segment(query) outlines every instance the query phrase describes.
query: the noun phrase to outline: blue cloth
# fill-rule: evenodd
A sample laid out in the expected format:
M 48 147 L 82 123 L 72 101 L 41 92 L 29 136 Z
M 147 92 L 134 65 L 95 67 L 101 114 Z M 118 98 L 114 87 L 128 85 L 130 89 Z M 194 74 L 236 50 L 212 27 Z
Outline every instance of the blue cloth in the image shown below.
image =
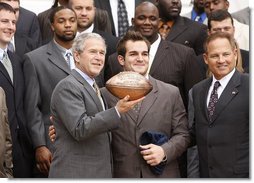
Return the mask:
M 140 144 L 142 145 L 153 144 L 157 145 L 161 145 L 168 141 L 169 138 L 164 134 L 159 132 L 147 131 L 143 133 L 140 138 Z M 166 162 L 161 162 L 161 163 L 155 166 L 150 166 L 151 171 L 156 175 L 160 175 L 162 174 L 166 164 Z
M 191 11 L 191 19 L 195 21 L 196 17 L 199 16 L 201 17 L 199 18 L 198 22 L 203 23 L 204 21 L 207 17 L 206 13 L 204 12 L 200 15 L 197 14 L 194 9 Z

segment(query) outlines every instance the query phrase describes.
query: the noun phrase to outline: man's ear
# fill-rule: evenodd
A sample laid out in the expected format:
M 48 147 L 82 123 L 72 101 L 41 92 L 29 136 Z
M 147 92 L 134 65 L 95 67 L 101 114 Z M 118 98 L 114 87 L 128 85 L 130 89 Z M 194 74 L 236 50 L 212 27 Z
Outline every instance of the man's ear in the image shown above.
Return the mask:
M 76 51 L 73 52 L 73 56 L 76 64 L 77 62 L 79 65 L 80 59 L 80 54 Z
M 208 66 L 208 59 L 207 61 L 208 57 L 206 53 L 203 54 L 204 61 Z
M 118 55 L 117 60 L 118 58 L 118 62 L 120 63 L 120 65 L 124 66 L 124 57 L 122 55 Z

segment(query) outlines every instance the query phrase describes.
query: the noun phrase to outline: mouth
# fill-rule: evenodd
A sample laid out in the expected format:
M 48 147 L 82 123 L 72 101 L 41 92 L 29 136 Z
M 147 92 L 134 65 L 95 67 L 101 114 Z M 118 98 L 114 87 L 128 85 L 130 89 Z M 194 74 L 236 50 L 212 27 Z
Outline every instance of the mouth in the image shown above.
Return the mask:
M 75 33 L 72 31 L 64 31 L 64 33 L 69 35 L 73 35 Z
M 151 32 L 152 30 L 152 28 L 147 28 L 149 27 L 144 28 L 143 26 L 142 31 L 145 32 Z

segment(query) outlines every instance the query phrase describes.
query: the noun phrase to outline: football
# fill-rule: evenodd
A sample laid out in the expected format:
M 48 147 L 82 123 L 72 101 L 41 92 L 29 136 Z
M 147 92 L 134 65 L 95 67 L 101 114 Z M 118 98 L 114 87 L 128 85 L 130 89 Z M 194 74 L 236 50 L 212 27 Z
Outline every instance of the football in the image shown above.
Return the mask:
M 118 74 L 109 79 L 106 83 L 106 87 L 109 91 L 111 93 L 115 96 L 121 99 L 127 95 L 131 96 L 129 100 L 135 100 L 140 98 L 148 94 L 152 89 L 153 88 L 151 84 L 145 77 L 140 74 L 136 72 L 128 71 L 123 71 L 125 72 L 121 72 Z

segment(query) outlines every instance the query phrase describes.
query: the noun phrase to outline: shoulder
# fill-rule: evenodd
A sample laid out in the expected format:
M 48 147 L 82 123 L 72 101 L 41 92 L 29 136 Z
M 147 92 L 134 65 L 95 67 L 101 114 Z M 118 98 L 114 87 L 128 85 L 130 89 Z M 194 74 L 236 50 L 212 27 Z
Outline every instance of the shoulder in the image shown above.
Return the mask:
M 171 84 L 167 83 L 164 82 L 154 78 L 150 76 L 150 79 L 149 79 L 153 86 L 154 87 L 156 88 L 156 86 L 161 94 L 161 92 L 166 93 L 175 93 L 179 92 L 179 89 L 175 86 Z

